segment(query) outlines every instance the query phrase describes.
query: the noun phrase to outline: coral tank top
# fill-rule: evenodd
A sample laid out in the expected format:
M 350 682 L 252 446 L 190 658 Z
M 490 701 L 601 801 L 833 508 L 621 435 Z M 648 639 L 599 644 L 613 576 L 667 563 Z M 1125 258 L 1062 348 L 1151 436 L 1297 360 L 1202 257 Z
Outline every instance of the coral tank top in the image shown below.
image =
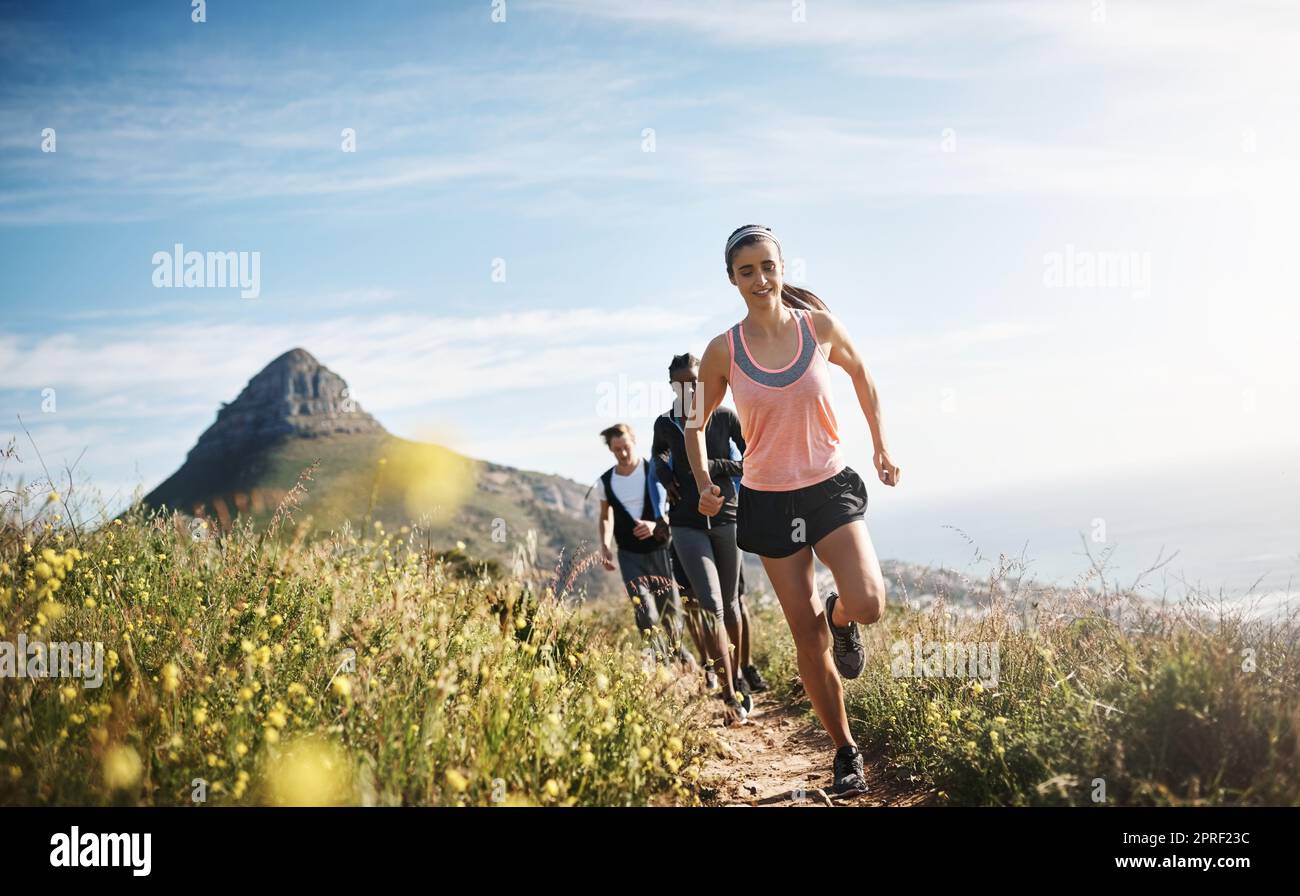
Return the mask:
M 759 491 L 789 491 L 815 484 L 840 473 L 846 465 L 841 452 L 837 420 L 831 398 L 828 358 L 818 343 L 809 311 L 791 308 L 798 323 L 799 345 L 793 360 L 778 370 L 763 368 L 752 359 L 746 344 L 742 323 L 737 323 L 726 333 L 731 353 L 729 381 L 747 445 L 743 460 L 742 486 Z

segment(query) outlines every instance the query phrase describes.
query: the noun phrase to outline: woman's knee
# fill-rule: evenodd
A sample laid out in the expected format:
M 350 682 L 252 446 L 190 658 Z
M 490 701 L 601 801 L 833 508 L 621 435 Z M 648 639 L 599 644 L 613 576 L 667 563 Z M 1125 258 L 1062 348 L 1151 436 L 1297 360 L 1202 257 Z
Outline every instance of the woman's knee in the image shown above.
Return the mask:
M 829 645 L 829 633 L 822 616 L 812 616 L 789 627 L 798 653 L 801 657 L 805 656 L 812 657 L 818 656 L 825 652 Z
M 864 577 L 861 581 L 839 591 L 839 605 L 841 613 L 848 616 L 853 622 L 868 625 L 876 623 L 883 615 L 886 603 L 886 590 L 882 577 Z

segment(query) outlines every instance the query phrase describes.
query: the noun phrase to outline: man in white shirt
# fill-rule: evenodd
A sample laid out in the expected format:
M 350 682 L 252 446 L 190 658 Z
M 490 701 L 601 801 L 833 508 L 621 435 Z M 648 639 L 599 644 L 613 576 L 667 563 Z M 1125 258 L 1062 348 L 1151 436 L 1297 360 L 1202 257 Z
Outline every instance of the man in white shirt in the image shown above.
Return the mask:
M 600 477 L 604 488 L 599 517 L 599 533 L 602 564 L 609 571 L 615 570 L 615 553 L 610 544 L 611 534 L 617 546 L 617 565 L 634 606 L 637 627 L 644 635 L 656 641 L 655 626 L 661 624 L 667 637 L 667 649 L 662 650 L 663 655 L 675 657 L 687 665 L 694 665 L 693 660 L 680 642 L 681 622 L 680 601 L 671 565 L 668 522 L 664 517 L 668 495 L 658 476 L 655 461 L 637 456 L 634 433 L 626 424 L 615 424 L 600 433 L 617 463 Z

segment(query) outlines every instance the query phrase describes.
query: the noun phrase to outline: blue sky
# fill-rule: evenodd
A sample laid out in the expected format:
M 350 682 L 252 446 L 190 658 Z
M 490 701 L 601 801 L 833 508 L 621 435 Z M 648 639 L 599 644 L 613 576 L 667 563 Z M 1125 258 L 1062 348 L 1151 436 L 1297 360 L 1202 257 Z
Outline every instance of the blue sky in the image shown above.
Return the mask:
M 787 261 L 848 325 L 882 391 L 886 429 L 904 485 L 872 492 L 883 516 L 1056 487 L 1213 469 L 1282 476 L 1300 444 L 1294 242 L 1300 220 L 1300 127 L 1294 115 L 1300 11 L 1286 3 L 1140 3 L 920 3 L 508 0 L 504 22 L 492 22 L 493 3 L 269 4 L 224 0 L 196 24 L 185 2 L 0 4 L 0 439 L 29 426 L 48 462 L 75 461 L 109 495 L 150 488 L 174 470 L 223 402 L 282 350 L 301 345 L 347 379 L 357 400 L 398 435 L 444 441 L 474 456 L 591 481 L 610 461 L 595 434 L 611 422 L 598 399 L 611 388 L 630 402 L 665 379 L 669 356 L 702 347 L 745 313 L 720 260 L 725 236 L 740 223 L 769 223 L 783 240 Z M 152 256 L 179 243 L 192 250 L 259 252 L 261 290 L 154 288 Z M 850 464 L 870 470 L 871 442 L 846 376 L 836 393 Z M 1050 277 L 1055 258 L 1134 264 L 1129 273 L 1101 286 Z M 356 152 L 342 152 L 342 129 L 355 129 Z M 55 389 L 56 411 L 42 412 L 43 389 Z M 55 131 L 56 152 L 41 152 L 44 129 Z M 626 420 L 648 433 L 651 411 Z

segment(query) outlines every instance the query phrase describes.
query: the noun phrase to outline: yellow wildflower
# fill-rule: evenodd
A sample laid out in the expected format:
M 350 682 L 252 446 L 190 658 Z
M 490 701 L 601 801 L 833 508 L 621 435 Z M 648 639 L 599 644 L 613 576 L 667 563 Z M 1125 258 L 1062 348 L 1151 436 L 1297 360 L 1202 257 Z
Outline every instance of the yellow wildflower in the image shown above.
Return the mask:
M 164 691 L 168 693 L 174 693 L 177 689 L 179 685 L 180 673 L 179 667 L 174 663 L 167 663 L 162 670 L 162 686 Z
M 103 781 L 111 790 L 128 790 L 138 785 L 143 771 L 143 764 L 139 756 L 131 746 L 123 744 L 109 749 L 105 754 L 102 765 Z

